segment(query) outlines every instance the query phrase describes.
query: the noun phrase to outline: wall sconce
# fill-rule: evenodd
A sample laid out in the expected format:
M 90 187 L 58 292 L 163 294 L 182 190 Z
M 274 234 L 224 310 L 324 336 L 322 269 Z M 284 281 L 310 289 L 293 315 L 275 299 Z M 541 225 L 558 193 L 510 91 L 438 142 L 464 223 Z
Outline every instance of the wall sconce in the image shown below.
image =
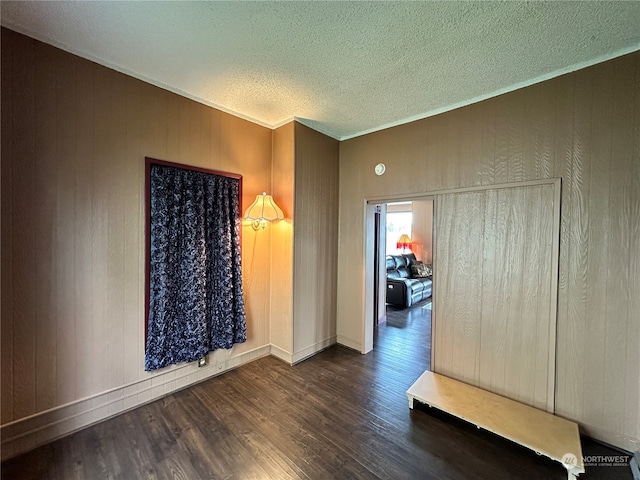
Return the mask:
M 244 219 L 252 221 L 252 229 L 257 230 L 261 227 L 262 229 L 266 228 L 267 222 L 284 219 L 284 215 L 282 211 L 276 204 L 271 195 L 267 195 L 265 191 L 261 195 L 257 195 L 255 201 L 245 210 Z
M 402 247 L 403 251 L 408 248 L 411 251 L 412 242 L 410 238 L 407 234 L 402 234 L 397 241 L 396 247 L 397 249 L 401 249 Z

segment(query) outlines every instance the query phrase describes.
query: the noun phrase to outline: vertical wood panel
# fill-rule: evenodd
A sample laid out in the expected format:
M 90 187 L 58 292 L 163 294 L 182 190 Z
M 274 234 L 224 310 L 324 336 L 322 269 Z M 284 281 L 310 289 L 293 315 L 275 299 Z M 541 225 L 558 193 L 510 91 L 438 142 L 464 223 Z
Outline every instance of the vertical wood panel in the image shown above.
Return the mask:
M 109 352 L 108 388 L 123 384 L 124 359 L 124 287 L 125 283 L 124 268 L 125 262 L 133 260 L 124 249 L 125 228 L 125 198 L 132 193 L 125 190 L 125 180 L 126 164 L 137 159 L 131 158 L 130 145 L 126 145 L 126 113 L 127 87 L 130 83 L 127 78 L 116 74 L 110 83 L 109 96 L 111 101 L 106 114 L 109 127 L 105 129 L 105 141 L 109 143 L 107 163 L 108 167 L 107 187 L 109 191 L 108 204 L 108 213 L 107 288 L 107 318 L 112 319 L 108 334 Z
M 585 432 L 602 440 L 636 451 L 640 443 L 639 394 L 640 316 L 638 274 L 637 221 L 640 109 L 640 53 L 635 53 L 460 109 L 465 115 L 452 112 L 341 142 L 341 199 L 338 309 L 338 330 L 357 336 L 364 310 L 352 300 L 362 296 L 363 282 L 353 282 L 353 272 L 362 270 L 363 227 L 359 222 L 363 199 L 387 195 L 427 195 L 436 191 L 460 188 L 477 172 L 483 185 L 495 185 L 512 179 L 524 181 L 555 177 L 562 178 L 559 273 L 557 296 L 557 359 L 555 403 L 557 414 L 578 421 Z M 478 128 L 481 134 L 480 156 L 472 163 L 459 156 L 460 144 L 474 144 Z M 503 259 L 497 258 L 492 263 L 496 271 L 490 289 L 499 289 L 509 272 L 503 268 Z M 380 161 L 388 163 L 388 173 L 381 179 L 361 174 Z M 483 317 L 504 301 L 496 297 L 491 304 L 483 292 Z M 449 173 L 459 167 L 458 181 Z M 446 161 L 458 161 L 458 166 L 445 166 Z M 441 225 L 435 224 L 436 234 L 442 236 Z M 485 216 L 489 222 L 493 211 L 486 209 Z M 523 291 L 533 288 L 525 281 Z M 441 310 L 434 304 L 434 316 Z M 356 246 L 342 247 L 346 241 Z
M 633 252 L 640 252 L 640 120 L 636 114 L 633 120 L 633 158 L 631 198 L 630 237 L 630 258 L 629 267 L 630 289 L 629 320 L 627 324 L 627 339 L 638 339 L 638 342 L 629 341 L 626 364 L 628 369 L 625 373 L 625 408 L 624 417 L 626 421 L 625 426 L 625 436 L 640 438 L 640 322 L 632 319 L 640 317 L 640 293 L 640 256 Z M 640 113 L 640 64 L 635 64 L 635 89 L 634 106 L 635 111 Z M 633 379 L 637 379 L 634 383 Z
M 573 216 L 567 232 L 570 246 L 568 261 L 572 266 L 569 272 L 568 283 L 568 315 L 572 326 L 582 332 L 587 331 L 588 327 L 587 306 L 587 251 L 589 247 L 587 200 L 589 196 L 589 178 L 590 174 L 588 156 L 591 145 L 591 101 L 593 89 L 592 79 L 588 77 L 585 81 L 576 83 L 573 116 L 573 148 L 571 160 L 571 171 L 567 184 L 571 194 L 568 204 L 569 210 L 578 214 Z M 584 342 L 578 341 L 571 347 L 578 360 L 574 367 L 573 374 L 581 378 L 585 375 L 583 358 L 585 357 Z M 588 392 L 584 384 L 580 383 L 577 392 L 578 399 L 582 397 Z M 581 402 L 584 410 L 585 402 Z
M 479 176 L 481 180 L 481 185 L 492 185 L 497 183 L 495 174 L 496 156 L 497 151 L 496 147 L 497 135 L 497 122 L 496 118 L 497 112 L 497 102 L 489 102 L 483 105 L 483 108 L 479 109 L 477 115 L 480 125 L 482 140 L 480 154 L 480 160 L 477 167 L 480 169 Z
M 613 108 L 616 114 L 613 120 L 612 137 L 609 207 L 609 249 L 607 257 L 609 269 L 607 273 L 606 289 L 608 298 L 614 297 L 616 301 L 607 301 L 605 332 L 606 344 L 604 361 L 606 374 L 604 382 L 605 391 L 625 392 L 626 348 L 627 326 L 630 320 L 629 273 L 631 254 L 629 241 L 633 180 L 634 122 L 635 91 L 627 89 L 615 89 L 613 100 Z M 609 399 L 603 420 L 613 431 L 620 432 L 625 429 L 624 410 L 625 397 L 621 394 Z M 618 63 L 615 68 L 615 83 L 632 84 L 635 80 L 636 69 L 629 64 Z
M 549 350 L 554 344 L 550 326 L 555 324 L 555 309 L 550 308 L 554 272 L 551 268 L 553 252 L 554 187 L 549 185 L 494 189 L 486 191 L 437 195 L 438 234 L 436 238 L 438 254 L 434 302 L 438 309 L 434 321 L 437 333 L 433 343 L 435 371 L 540 408 L 552 411 L 553 385 L 549 386 Z
M 50 57 L 39 49 L 35 52 L 34 65 L 38 72 L 35 87 L 35 152 L 34 156 L 36 185 L 34 193 L 35 197 L 36 235 L 35 255 L 37 272 L 36 282 L 33 286 L 37 300 L 36 305 L 36 361 L 35 366 L 36 386 L 36 411 L 46 410 L 56 404 L 56 346 L 49 340 L 56 337 L 55 296 L 55 286 L 51 280 L 55 276 L 50 254 L 54 241 L 56 195 L 55 184 L 50 180 L 56 176 L 55 164 L 51 161 L 55 156 L 56 145 L 55 138 L 56 120 L 53 107 L 55 103 L 55 66 Z
M 34 95 L 35 68 L 34 63 L 34 42 L 29 42 L 20 53 L 20 58 L 14 57 L 12 68 L 21 80 L 19 85 L 15 85 L 12 108 L 13 136 L 8 137 L 13 141 L 12 149 L 13 161 L 10 180 L 14 191 L 25 192 L 28 197 L 23 201 L 12 204 L 11 230 L 16 232 L 13 245 L 13 269 L 11 273 L 11 280 L 13 284 L 13 315 L 8 320 L 13 322 L 13 343 L 14 415 L 25 416 L 35 413 L 35 349 L 36 327 L 35 311 L 36 299 L 34 289 L 36 261 L 33 254 L 35 247 L 35 224 L 30 221 L 35 201 L 35 181 L 34 138 L 35 134 Z
M 273 198 L 283 210 L 286 220 L 269 225 L 269 232 L 251 232 L 257 242 L 262 237 L 261 233 L 271 233 L 271 239 L 271 318 L 270 331 L 271 343 L 291 356 L 293 352 L 293 305 L 290 293 L 293 288 L 293 234 L 295 226 L 294 189 L 294 164 L 295 160 L 294 145 L 294 123 L 289 123 L 273 131 Z
M 14 417 L 13 406 L 14 402 L 13 349 L 14 334 L 13 321 L 13 236 L 5 233 L 12 230 L 13 214 L 13 192 L 12 181 L 14 164 L 8 160 L 13 159 L 13 141 L 9 141 L 13 128 L 14 106 L 13 98 L 14 86 L 13 76 L 3 76 L 0 85 L 2 107 L 0 111 L 0 133 L 3 140 L 0 150 L 1 159 L 0 164 L 0 195 L 2 211 L 0 217 L 2 235 L 0 235 L 1 288 L 0 295 L 0 312 L 1 316 L 0 329 L 0 368 L 2 383 L 0 391 L 1 419 L 3 424 L 11 421 Z M 14 39 L 2 37 L 2 53 L 0 57 L 0 72 L 13 71 L 13 57 L 18 53 L 14 46 Z
M 271 131 L 154 87 L 2 28 L 2 318 L 2 425 L 36 414 L 150 377 L 143 369 L 144 228 L 143 169 L 145 155 L 203 166 L 215 164 L 243 175 L 246 186 L 269 180 L 271 161 Z M 243 272 L 253 283 L 250 296 L 245 299 L 252 312 L 247 343 L 226 353 L 225 360 L 245 352 L 264 348 L 269 343 L 269 242 L 265 251 L 256 249 L 254 262 L 243 266 Z M 72 418 L 73 425 L 82 426 L 114 405 Z M 165 392 L 177 387 L 172 381 L 161 387 Z
M 569 234 L 572 217 L 569 205 L 572 193 L 571 181 L 572 177 L 572 161 L 575 85 L 576 81 L 573 76 L 565 76 L 557 79 L 554 98 L 556 105 L 553 125 L 555 134 L 554 153 L 554 176 L 562 178 L 563 186 L 560 232 L 560 257 L 558 307 L 558 339 L 562 344 L 562 348 L 558 348 L 557 366 L 558 378 L 568 379 L 582 371 L 580 365 L 581 360 L 578 355 L 576 345 L 579 335 L 574 324 L 569 321 L 569 295 L 570 275 L 569 262 L 571 246 Z M 579 404 L 582 393 L 579 389 L 579 382 L 565 381 L 556 384 L 556 411 L 561 415 L 567 416 L 568 412 L 564 410 L 565 406 Z
M 640 256 L 633 252 L 640 252 L 640 120 L 636 114 L 633 120 L 633 157 L 631 199 L 630 232 L 630 258 L 629 267 L 630 289 L 629 318 L 627 325 L 627 339 L 638 339 L 638 342 L 629 341 L 627 352 L 625 379 L 638 379 L 634 382 L 629 380 L 625 382 L 625 408 L 624 417 L 626 421 L 625 426 L 625 435 L 631 437 L 640 437 L 640 322 L 632 320 L 640 317 L 640 293 Z M 634 84 L 635 88 L 634 105 L 635 113 L 640 111 L 640 65 L 636 63 Z
M 94 220 L 94 212 L 96 179 L 93 172 L 95 166 L 94 155 L 94 120 L 96 113 L 94 109 L 94 88 L 93 69 L 86 65 L 78 65 L 76 86 L 77 100 L 76 122 L 74 126 L 75 142 L 74 156 L 76 164 L 75 177 L 76 197 L 75 201 L 76 217 L 75 229 L 77 274 L 75 279 L 76 319 L 75 363 L 76 367 L 75 374 L 77 381 L 77 396 L 84 397 L 90 395 L 96 386 L 94 362 L 89 361 L 93 353 L 94 328 L 97 322 L 105 323 L 103 318 L 96 319 L 96 313 L 93 308 L 93 297 L 102 293 L 94 290 L 92 282 L 95 263 L 94 258 L 95 252 L 99 251 Z
M 144 113 L 145 85 L 141 82 L 135 82 L 128 87 L 126 100 L 126 144 L 131 147 L 132 160 L 124 164 L 124 191 L 130 193 L 125 196 L 124 241 L 124 250 L 129 261 L 124 262 L 123 277 L 124 302 L 123 313 L 123 360 L 124 367 L 122 383 L 128 384 L 138 379 L 138 374 L 131 366 L 137 364 L 143 356 L 144 334 L 143 326 L 145 294 L 143 286 L 138 279 L 144 278 L 144 252 L 146 244 L 139 230 L 146 220 L 144 216 L 145 199 L 143 194 L 144 174 L 143 158 L 148 154 L 146 132 L 151 129 L 150 125 L 157 124 L 157 118 L 148 118 Z
M 332 343 L 335 332 L 335 310 L 337 262 L 338 172 L 338 142 L 295 121 L 294 125 L 295 145 L 295 204 L 293 258 L 293 278 L 294 286 L 293 309 L 293 345 L 294 361 L 299 360 L 327 346 L 327 341 Z
M 115 324 L 119 319 L 110 315 L 113 308 L 109 303 L 109 250 L 111 241 L 110 234 L 110 199 L 111 195 L 109 181 L 112 169 L 111 164 L 114 160 L 112 147 L 109 133 L 113 126 L 112 92 L 114 87 L 111 83 L 113 73 L 107 71 L 107 75 L 96 75 L 94 82 L 94 103 L 96 128 L 94 137 L 93 190 L 93 227 L 95 242 L 92 258 L 93 268 L 92 283 L 93 296 L 92 305 L 94 314 L 93 347 L 92 363 L 100 365 L 99 370 L 100 375 L 92 378 L 95 391 L 103 391 L 109 388 L 111 364 L 113 360 L 110 356 L 112 348 L 109 342 L 112 328 L 116 328 Z
M 609 174 L 611 167 L 611 133 L 606 127 L 612 122 L 613 106 L 613 71 L 606 68 L 600 68 L 595 71 L 593 91 L 602 91 L 602 95 L 592 95 L 590 139 L 592 137 L 591 153 L 589 157 L 588 212 L 602 211 L 604 215 L 589 215 L 587 278 L 606 278 L 608 269 L 609 231 Z M 592 321 L 589 327 L 590 334 L 585 337 L 585 350 L 593 353 L 585 359 L 583 382 L 595 391 L 604 392 L 605 366 L 603 360 L 605 352 L 605 344 L 601 339 L 605 337 L 605 322 L 600 320 L 606 318 L 607 292 L 606 284 L 600 285 L 589 282 L 586 309 L 596 321 Z M 602 423 L 606 406 L 605 394 L 593 396 L 585 405 L 585 415 L 593 419 L 595 423 Z
M 75 101 L 76 79 L 75 64 L 61 52 L 54 52 L 57 71 L 56 86 L 56 146 L 57 182 L 56 241 L 54 258 L 56 275 L 56 292 L 58 303 L 56 307 L 57 321 L 56 355 L 57 367 L 57 391 L 56 400 L 57 404 L 63 404 L 74 400 L 77 396 L 75 352 L 76 352 L 76 327 L 77 311 L 75 303 L 76 269 L 75 245 L 76 241 L 75 234 L 76 217 L 75 212 L 76 197 L 75 164 L 75 141 L 76 113 Z

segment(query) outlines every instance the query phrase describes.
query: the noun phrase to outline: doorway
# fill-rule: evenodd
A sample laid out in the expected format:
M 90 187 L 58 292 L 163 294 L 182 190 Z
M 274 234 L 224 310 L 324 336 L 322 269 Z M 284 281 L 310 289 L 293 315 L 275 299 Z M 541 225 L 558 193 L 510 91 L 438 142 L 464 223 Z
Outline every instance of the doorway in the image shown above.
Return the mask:
M 372 213 L 375 205 L 395 201 L 429 199 L 434 201 L 432 261 L 434 272 L 431 332 L 432 336 L 431 370 L 550 412 L 554 412 L 556 335 L 561 179 L 552 178 L 499 185 L 476 186 L 432 192 L 428 196 L 411 198 L 379 198 L 368 200 L 365 227 L 365 305 L 362 354 L 373 350 L 373 277 L 374 273 Z
M 375 205 L 373 272 L 374 297 L 373 302 L 373 319 L 374 334 L 373 349 L 377 348 L 378 338 L 384 337 L 386 345 L 392 345 L 396 348 L 406 350 L 409 357 L 419 355 L 429 364 L 431 359 L 431 323 L 432 295 L 414 297 L 405 304 L 387 303 L 388 284 L 386 280 L 387 268 L 387 256 L 397 257 L 403 256 L 431 266 L 433 261 L 433 206 L 434 202 L 432 198 L 419 198 L 421 199 L 395 200 Z M 418 279 L 408 280 L 417 289 L 417 285 L 425 282 Z

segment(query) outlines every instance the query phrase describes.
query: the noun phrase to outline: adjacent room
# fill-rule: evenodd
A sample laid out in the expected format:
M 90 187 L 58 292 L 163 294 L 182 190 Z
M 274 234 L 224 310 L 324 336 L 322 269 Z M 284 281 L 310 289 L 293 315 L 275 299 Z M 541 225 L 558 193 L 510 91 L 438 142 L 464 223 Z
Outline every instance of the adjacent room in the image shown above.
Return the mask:
M 1 0 L 1 239 L 1 467 L 3 479 L 51 478 L 470 479 L 477 478 L 640 479 L 640 2 L 58 2 Z

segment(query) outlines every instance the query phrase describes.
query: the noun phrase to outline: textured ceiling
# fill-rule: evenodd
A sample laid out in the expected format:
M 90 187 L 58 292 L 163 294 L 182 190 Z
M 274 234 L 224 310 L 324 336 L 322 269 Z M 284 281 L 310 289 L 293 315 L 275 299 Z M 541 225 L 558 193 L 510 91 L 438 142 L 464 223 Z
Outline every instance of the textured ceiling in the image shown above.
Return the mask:
M 125 73 L 269 127 L 277 126 L 294 118 L 337 139 L 344 139 L 438 113 L 614 57 L 640 48 L 640 2 L 194 2 L 107 1 L 76 2 L 2 1 L 0 13 L 3 25 Z

